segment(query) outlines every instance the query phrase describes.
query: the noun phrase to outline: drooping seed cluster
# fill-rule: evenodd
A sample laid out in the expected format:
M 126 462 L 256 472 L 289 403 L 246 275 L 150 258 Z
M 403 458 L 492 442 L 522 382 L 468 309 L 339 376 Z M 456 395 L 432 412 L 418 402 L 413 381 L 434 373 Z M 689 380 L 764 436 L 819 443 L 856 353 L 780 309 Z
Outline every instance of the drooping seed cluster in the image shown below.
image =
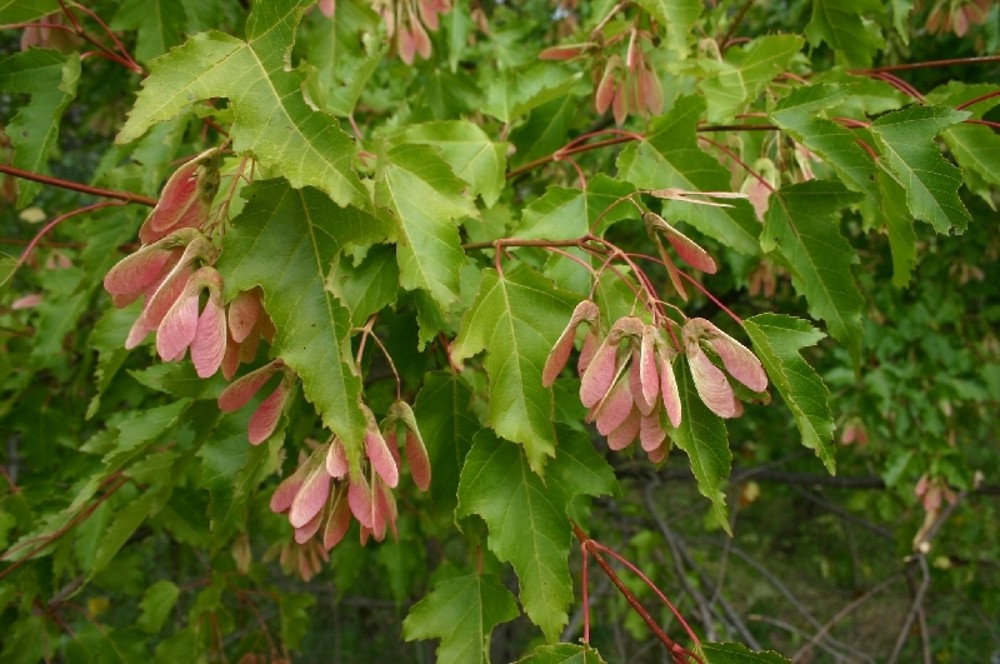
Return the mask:
M 157 353 L 165 361 L 182 360 L 190 349 L 192 361 L 200 378 L 212 377 L 221 367 L 227 380 L 234 375 L 241 361 L 253 360 L 260 338 L 272 339 L 274 328 L 260 304 L 260 290 L 240 294 L 229 306 L 228 317 L 223 301 L 223 278 L 214 266 L 220 253 L 210 237 L 210 215 L 212 202 L 218 189 L 219 149 L 213 148 L 199 155 L 182 166 L 169 178 L 155 207 L 139 229 L 140 248 L 116 264 L 105 277 L 104 285 L 117 307 L 123 307 L 140 298 L 144 298 L 144 307 L 131 328 L 125 344 L 128 349 L 136 347 L 151 333 L 155 333 Z
M 690 318 L 679 329 L 680 337 L 670 336 L 662 329 L 631 315 L 618 319 L 605 334 L 601 331 L 600 312 L 594 301 L 586 300 L 577 306 L 567 326 L 551 351 L 543 371 L 543 385 L 551 386 L 568 361 L 580 326 L 586 325 L 587 331 L 576 367 L 581 380 L 579 394 L 581 402 L 588 409 L 587 422 L 593 422 L 612 450 L 623 450 L 637 440 L 652 462 L 657 463 L 665 458 L 670 449 L 669 428 L 680 428 L 684 414 L 674 366 L 682 356 L 686 360 L 698 397 L 713 413 L 724 418 L 738 417 L 742 412 L 742 405 L 729 381 L 731 377 L 754 392 L 763 392 L 767 386 L 767 376 L 757 357 L 748 349 L 704 318 Z
M 157 352 L 163 361 L 182 361 L 190 347 L 192 361 L 199 377 L 210 378 L 221 368 L 224 377 L 231 381 L 241 363 L 255 361 L 261 339 L 272 343 L 276 330 L 263 305 L 261 288 L 237 293 L 227 305 L 223 303 L 223 277 L 214 266 L 220 252 L 212 238 L 211 206 L 218 189 L 219 149 L 210 149 L 180 167 L 166 182 L 159 201 L 140 229 L 141 247 L 111 268 L 103 283 L 119 308 L 144 297 L 144 307 L 129 332 L 125 348 L 134 348 L 154 332 Z M 401 461 L 397 436 L 402 428 L 410 473 L 419 489 L 426 490 L 431 478 L 430 462 L 410 406 L 400 400 L 391 407 L 380 429 L 371 410 L 360 404 L 368 421 L 361 458 L 351 467 L 343 443 L 336 437 L 317 447 L 278 488 L 270 504 L 276 513 L 286 513 L 295 531 L 294 540 L 300 546 L 320 533 L 323 553 L 342 539 L 353 516 L 361 525 L 362 543 L 371 537 L 381 541 L 388 529 L 395 532 L 396 505 L 392 490 L 398 485 Z M 232 382 L 217 398 L 219 409 L 227 413 L 242 408 L 268 384 L 277 383 L 255 409 L 248 423 L 248 439 L 255 446 L 269 439 L 275 431 L 296 380 L 295 372 L 278 357 Z M 289 556 L 300 556 L 298 570 L 315 568 L 316 552 L 311 545 Z

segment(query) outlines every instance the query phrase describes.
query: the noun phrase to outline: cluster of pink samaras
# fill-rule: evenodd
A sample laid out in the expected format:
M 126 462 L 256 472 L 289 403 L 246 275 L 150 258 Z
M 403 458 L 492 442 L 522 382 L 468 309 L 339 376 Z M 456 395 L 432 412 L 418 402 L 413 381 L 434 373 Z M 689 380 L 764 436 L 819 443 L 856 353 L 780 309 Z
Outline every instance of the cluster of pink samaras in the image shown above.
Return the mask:
M 157 205 L 140 228 L 141 247 L 112 267 L 103 282 L 118 308 L 143 298 L 144 306 L 126 338 L 126 349 L 134 348 L 154 332 L 157 353 L 163 361 L 180 361 L 189 353 L 199 378 L 208 378 L 220 371 L 231 381 L 241 363 L 255 361 L 261 339 L 272 343 L 276 330 L 263 305 L 261 288 L 237 293 L 227 305 L 223 300 L 223 277 L 214 266 L 220 252 L 212 234 L 222 225 L 212 222 L 212 204 L 218 189 L 220 152 L 212 148 L 183 165 L 168 179 Z M 415 484 L 424 491 L 430 483 L 430 463 L 412 411 L 404 401 L 393 404 L 380 430 L 370 409 L 361 405 L 369 422 L 364 435 L 364 453 L 350 465 L 343 443 L 336 437 L 317 447 L 279 487 L 270 504 L 275 513 L 287 513 L 300 546 L 320 532 L 324 552 L 342 539 L 353 515 L 361 525 L 361 539 L 383 539 L 388 528 L 395 532 L 396 506 L 391 489 L 397 487 L 401 465 L 397 436 L 399 428 L 405 430 L 405 452 Z M 277 384 L 257 406 L 248 423 L 248 440 L 256 446 L 273 436 L 297 376 L 279 357 L 233 381 L 218 397 L 218 407 L 226 413 L 240 409 L 277 376 Z
M 275 329 L 261 306 L 259 290 L 239 293 L 226 308 L 223 302 L 223 279 L 214 266 L 220 252 L 211 238 L 210 210 L 218 187 L 219 149 L 211 149 L 184 164 L 169 179 L 156 206 L 139 230 L 140 248 L 113 267 L 103 280 L 117 307 L 123 307 L 142 297 L 145 305 L 130 331 L 125 344 L 128 349 L 136 347 L 151 333 L 156 333 L 156 351 L 165 362 L 183 359 L 189 349 L 197 373 L 202 379 L 214 375 L 220 368 L 227 379 L 233 378 L 240 362 L 254 359 L 260 338 L 271 340 Z
M 738 417 L 744 411 L 726 374 L 754 392 L 764 392 L 769 381 L 756 355 L 704 318 L 690 318 L 680 328 L 680 340 L 673 333 L 669 339 L 663 329 L 631 316 L 619 318 L 606 334 L 601 330 L 600 313 L 596 304 L 587 299 L 577 306 L 569 323 L 554 347 L 544 368 L 543 381 L 547 386 L 552 384 L 567 362 L 580 325 L 585 324 L 588 329 L 577 365 L 581 381 L 579 396 L 588 413 L 587 420 L 594 422 L 599 433 L 607 437 L 611 450 L 625 449 L 637 439 L 652 462 L 659 463 L 670 450 L 667 422 L 673 429 L 681 426 L 683 415 L 681 399 L 674 371 L 674 361 L 681 353 L 686 357 L 698 396 L 713 413 L 724 418 Z M 720 369 L 708 354 L 712 353 L 722 363 Z
M 398 55 L 408 65 L 413 63 L 417 55 L 426 60 L 432 54 L 432 44 L 427 30 L 436 31 L 439 26 L 439 15 L 449 12 L 452 7 L 451 0 L 371 0 L 372 8 L 383 18 L 388 38 L 392 41 Z M 336 10 L 335 0 L 319 0 L 316 5 L 325 16 L 333 17 Z

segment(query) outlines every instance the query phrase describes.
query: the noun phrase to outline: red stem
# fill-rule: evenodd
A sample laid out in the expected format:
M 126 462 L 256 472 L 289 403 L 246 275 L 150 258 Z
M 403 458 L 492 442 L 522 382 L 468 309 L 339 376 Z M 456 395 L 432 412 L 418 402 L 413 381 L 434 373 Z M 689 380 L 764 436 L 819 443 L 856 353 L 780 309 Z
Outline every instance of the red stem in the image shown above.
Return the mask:
M 103 189 L 72 181 L 23 170 L 9 165 L 0 164 L 0 173 L 7 173 L 15 177 L 65 189 L 72 190 L 105 198 L 109 198 L 153 207 L 157 204 L 157 200 L 143 195 L 127 192 Z
M 28 244 L 22 253 L 15 265 L 15 270 L 25 263 L 26 263 L 30 255 L 41 240 L 46 234 L 68 218 L 81 214 L 106 207 L 120 205 L 123 203 L 112 201 L 103 201 L 76 209 L 55 218 L 43 227 Z
M 851 74 L 862 75 L 870 75 L 876 73 L 948 66 L 955 65 L 982 64 L 1000 62 L 1000 55 L 993 55 L 991 56 L 980 56 L 974 57 L 958 58 L 883 66 L 874 68 L 854 70 L 849 71 Z

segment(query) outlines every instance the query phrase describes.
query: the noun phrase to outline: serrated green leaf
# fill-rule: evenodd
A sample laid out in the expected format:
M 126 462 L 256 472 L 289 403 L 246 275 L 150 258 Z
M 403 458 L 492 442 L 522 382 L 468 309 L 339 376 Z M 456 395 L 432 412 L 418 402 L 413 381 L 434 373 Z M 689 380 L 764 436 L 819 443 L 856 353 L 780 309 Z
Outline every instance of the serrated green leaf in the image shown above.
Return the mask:
M 686 361 L 683 370 L 677 371 L 677 382 L 681 401 L 683 416 L 679 427 L 670 429 L 670 436 L 674 443 L 688 455 L 693 473 L 700 493 L 712 502 L 711 514 L 718 525 L 732 536 L 723 488 L 729 477 L 732 457 L 728 441 L 728 435 L 724 421 L 707 408 L 698 395 Z
M 838 211 L 860 199 L 860 194 L 848 191 L 840 182 L 816 180 L 781 188 L 772 194 L 770 207 L 766 216 L 761 242 L 763 250 L 774 255 L 791 271 L 794 288 L 808 300 L 810 315 L 826 322 L 832 336 L 848 346 L 856 362 L 859 356 L 861 340 L 861 314 L 864 303 L 849 266 L 858 260 L 856 254 L 839 230 Z
M 905 45 L 909 45 L 910 29 L 908 24 L 908 20 L 913 8 L 914 0 L 891 0 L 890 4 L 893 20 L 893 25 L 897 34 Z
M 941 134 L 961 170 L 974 172 L 991 184 L 1000 185 L 1000 135 L 985 125 L 961 124 L 947 129 Z
M 421 435 L 427 448 L 433 472 L 433 480 L 430 487 L 430 502 L 435 512 L 452 513 L 456 505 L 460 473 L 474 435 L 482 427 L 469 406 L 473 398 L 472 390 L 462 378 L 450 372 L 435 372 L 427 375 L 414 404 L 414 412 L 420 426 Z
M 451 169 L 432 148 L 420 145 L 403 145 L 390 150 L 382 170 L 382 177 L 376 182 L 376 200 L 397 214 L 399 244 L 397 248 L 397 258 L 400 270 L 400 285 L 408 290 L 421 289 L 428 291 L 445 310 L 459 296 L 459 271 L 465 259 L 460 240 L 458 219 L 476 214 L 471 200 L 462 195 L 466 185 L 452 174 Z
M 93 395 L 87 409 L 86 419 L 92 418 L 100 406 L 101 398 L 129 354 L 123 345 L 138 313 L 132 308 L 123 309 L 111 308 L 105 310 L 92 329 L 88 342 L 98 355 L 94 374 Z
M 31 613 L 26 615 L 20 620 L 15 621 L 10 627 L 6 628 L 3 649 L 0 653 L 0 659 L 11 664 L 33 664 L 49 657 L 50 651 L 49 643 L 51 638 L 46 628 L 45 621 L 42 616 Z
M 687 191 L 730 191 L 730 172 L 715 159 L 698 148 L 696 126 L 705 110 L 704 100 L 696 96 L 687 96 L 678 99 L 669 113 L 652 121 L 645 141 L 629 145 L 622 153 L 618 161 L 619 172 L 624 179 L 641 189 L 678 188 Z M 730 209 L 677 201 L 664 201 L 662 214 L 668 221 L 685 220 L 706 235 L 743 254 L 754 255 L 759 251 L 758 241 L 759 225 L 749 204 L 742 200 L 735 200 Z
M 603 174 L 599 174 L 589 182 L 585 190 L 555 186 L 549 187 L 544 194 L 526 207 L 520 223 L 512 232 L 511 237 L 530 239 L 569 240 L 581 238 L 590 232 L 601 235 L 614 223 L 623 219 L 639 217 L 636 207 L 624 198 L 636 190 L 628 183 L 615 180 Z
M 604 664 L 604 660 L 598 651 L 586 644 L 579 644 L 561 643 L 554 645 L 544 645 L 536 648 L 524 658 L 517 660 L 517 664 Z
M 513 620 L 520 614 L 513 596 L 496 577 L 489 575 L 470 575 L 439 581 L 431 592 L 411 608 L 403 623 L 403 638 L 408 641 L 441 638 L 437 653 L 437 661 L 443 664 L 489 664 L 491 631 L 499 624 Z
M 347 245 L 383 241 L 391 231 L 383 220 L 355 208 L 338 208 L 322 192 L 309 188 L 294 191 L 284 179 L 256 182 L 244 191 L 248 201 L 243 211 L 234 221 L 234 227 L 224 238 L 222 254 L 217 267 L 226 277 L 227 294 L 262 286 L 264 293 L 264 305 L 277 330 L 271 353 L 283 359 L 301 379 L 305 395 L 316 407 L 325 425 L 347 443 L 353 459 L 358 460 L 366 420 L 359 408 L 361 383 L 354 366 L 350 346 L 350 314 L 325 287 L 326 277 L 332 263 Z
M 180 590 L 177 585 L 168 580 L 160 580 L 149 587 L 144 594 L 139 604 L 141 614 L 135 624 L 147 634 L 154 634 L 160 631 L 169 614 L 175 605 L 180 594 Z
M 58 0 L 0 0 L 0 25 L 27 22 L 53 12 L 57 12 L 60 8 Z
M 799 35 L 772 35 L 760 37 L 745 45 L 728 49 L 722 62 L 712 61 L 711 74 L 700 82 L 699 86 L 705 94 L 708 108 L 707 119 L 711 122 L 723 122 L 731 119 L 756 99 L 774 77 L 789 67 L 792 60 L 805 43 Z
M 139 61 L 144 63 L 164 53 L 182 41 L 187 20 L 182 0 L 125 0 L 118 9 L 113 18 L 110 27 L 117 30 L 128 29 L 138 30 L 134 55 Z
M 883 158 L 879 163 L 905 190 L 908 207 L 914 217 L 931 223 L 937 232 L 944 234 L 965 229 L 971 218 L 957 192 L 962 180 L 959 170 L 945 160 L 932 140 L 945 129 L 968 117 L 968 113 L 944 107 L 911 106 L 882 116 L 871 125 L 870 129 L 875 137 Z
M 518 70 L 504 69 L 498 72 L 495 78 L 489 86 L 483 111 L 504 123 L 510 124 L 534 109 L 548 102 L 571 94 L 572 89 L 583 81 L 583 75 L 550 62 L 537 62 Z
M 706 643 L 702 645 L 701 651 L 705 658 L 705 664 L 790 664 L 790 661 L 778 653 L 773 651 L 752 652 L 743 645 L 736 643 Z
M 407 142 L 429 145 L 435 148 L 456 175 L 471 186 L 473 194 L 482 196 L 484 203 L 490 207 L 495 204 L 505 184 L 506 159 L 505 155 L 506 143 L 492 141 L 479 126 L 464 120 L 453 120 L 411 125 L 402 134 Z
M 24 170 L 37 173 L 48 173 L 47 161 L 57 140 L 63 112 L 75 98 L 80 72 L 80 59 L 76 53 L 67 55 L 52 49 L 33 48 L 0 59 L 0 89 L 7 93 L 24 93 L 30 95 L 30 101 L 20 109 L 5 128 L 5 132 L 14 148 L 13 165 Z M 16 206 L 23 207 L 33 200 L 42 185 L 33 181 L 21 180 Z
M 145 488 L 139 496 L 130 502 L 111 518 L 111 523 L 101 540 L 92 569 L 86 570 L 88 580 L 105 569 L 122 547 L 142 524 L 147 519 L 164 507 L 174 486 L 168 480 L 152 487 Z
M 682 57 L 686 57 L 695 38 L 694 26 L 702 11 L 703 3 L 698 0 L 637 0 L 637 4 L 650 14 L 655 20 L 666 28 L 667 42 L 670 49 Z
M 884 6 L 876 0 L 853 0 L 849 3 L 842 0 L 813 0 L 812 12 L 809 24 L 806 26 L 805 33 L 811 44 L 816 48 L 824 41 L 835 51 L 837 61 L 852 67 L 870 67 L 875 53 L 882 44 L 882 39 L 866 27 L 863 14 L 868 13 L 884 14 L 885 10 Z
M 298 649 L 302 640 L 308 632 L 311 626 L 311 617 L 309 609 L 317 602 L 314 593 L 281 593 L 279 607 L 280 619 L 280 631 L 282 642 L 288 648 L 294 650 Z
M 309 0 L 291 0 L 284 2 L 256 3 L 247 20 L 247 42 L 216 31 L 198 34 L 150 64 L 150 74 L 144 81 L 134 106 L 116 139 L 120 143 L 127 143 L 139 137 L 155 124 L 174 117 L 196 101 L 224 97 L 230 100 L 234 122 L 230 134 L 235 152 L 249 152 L 264 165 L 281 174 L 296 188 L 314 186 L 324 191 L 342 207 L 355 202 L 363 205 L 368 196 L 353 168 L 356 146 L 331 115 L 311 109 L 302 93 L 304 75 L 298 71 L 285 69 L 286 60 L 304 6 L 313 3 Z
M 338 261 L 331 272 L 329 279 L 329 287 L 341 300 L 350 311 L 353 327 L 362 327 L 370 316 L 395 301 L 399 287 L 399 273 L 395 251 L 389 246 L 375 246 L 369 250 L 361 264 L 356 266 L 346 259 Z
M 532 111 L 528 119 L 511 133 L 510 142 L 517 147 L 517 151 L 511 158 L 512 166 L 519 166 L 549 155 L 567 144 L 574 120 L 581 111 L 589 109 L 576 97 L 567 95 L 546 103 Z
M 845 92 L 837 86 L 821 84 L 812 85 L 798 89 L 779 102 L 771 117 L 774 122 L 830 165 L 847 185 L 854 189 L 873 194 L 872 180 L 876 171 L 872 158 L 860 147 L 854 134 L 848 130 L 822 116 L 823 111 L 837 106 L 846 96 Z
M 799 350 L 820 342 L 824 335 L 805 321 L 788 316 L 770 313 L 764 313 L 745 320 L 743 326 L 751 340 L 756 353 L 765 368 L 770 379 L 791 411 L 802 437 L 802 445 L 814 450 L 831 474 L 835 473 L 834 447 L 832 441 L 834 426 L 830 405 L 830 393 L 821 379 L 802 357 Z
M 586 435 L 568 435 L 562 439 L 555 458 L 549 462 L 545 481 L 533 471 L 527 458 L 519 446 L 500 440 L 486 429 L 477 435 L 463 467 L 460 480 L 458 516 L 481 515 L 489 529 L 488 546 L 500 560 L 512 563 L 519 580 L 521 602 L 529 618 L 540 628 L 549 642 L 555 641 L 567 619 L 567 609 L 572 599 L 572 585 L 567 565 L 572 534 L 567 512 L 570 502 L 576 494 L 598 495 L 614 491 L 613 472 L 596 453 Z
M 546 279 L 524 265 L 501 275 L 491 270 L 485 274 L 477 297 L 463 319 L 460 332 L 452 348 L 453 361 L 460 362 L 486 349 L 485 367 L 489 380 L 489 404 L 488 423 L 501 437 L 523 445 L 534 472 L 542 473 L 546 458 L 555 454 L 555 432 L 552 420 L 554 409 L 552 393 L 542 385 L 541 372 L 547 357 L 567 321 L 578 297 L 556 288 Z
M 884 171 L 879 171 L 877 175 L 880 209 L 886 224 L 893 262 L 893 282 L 896 286 L 903 287 L 907 285 L 917 258 L 916 253 L 917 236 L 914 230 L 913 218 L 906 206 L 906 195 L 901 186 Z

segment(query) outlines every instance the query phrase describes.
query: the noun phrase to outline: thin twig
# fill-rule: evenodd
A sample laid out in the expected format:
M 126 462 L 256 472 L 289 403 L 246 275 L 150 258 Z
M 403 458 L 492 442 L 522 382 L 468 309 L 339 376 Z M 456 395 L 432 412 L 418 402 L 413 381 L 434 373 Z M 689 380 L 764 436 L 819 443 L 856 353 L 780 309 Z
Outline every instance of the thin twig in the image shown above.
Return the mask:
M 893 664 L 897 662 L 902 649 L 908 639 L 913 623 L 922 609 L 925 596 L 930 584 L 930 574 L 925 553 L 916 553 L 913 558 L 921 570 L 921 582 L 914 594 L 913 602 L 898 636 L 896 643 L 887 664 Z
M 146 196 L 129 192 L 103 189 L 68 180 L 23 170 L 9 165 L 0 164 L 0 173 L 6 173 L 18 178 L 29 180 L 64 189 L 72 190 L 105 198 L 109 198 L 153 207 L 157 204 L 157 200 Z

